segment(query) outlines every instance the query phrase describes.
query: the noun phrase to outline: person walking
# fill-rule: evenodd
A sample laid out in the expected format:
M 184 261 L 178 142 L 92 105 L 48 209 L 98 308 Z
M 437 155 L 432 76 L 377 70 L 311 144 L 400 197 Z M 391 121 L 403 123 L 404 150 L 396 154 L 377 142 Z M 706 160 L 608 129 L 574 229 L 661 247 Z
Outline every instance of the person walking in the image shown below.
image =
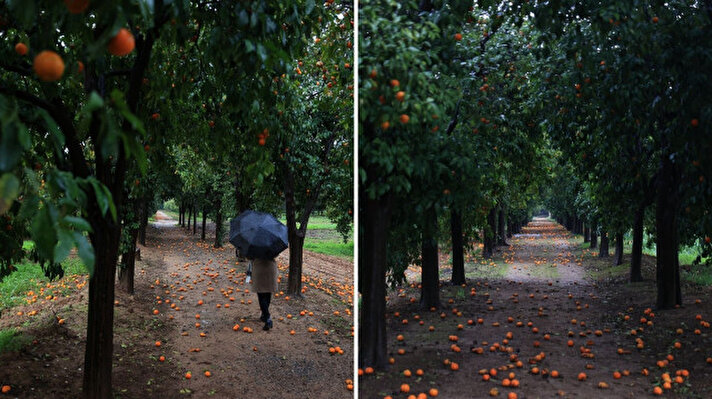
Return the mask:
M 272 294 L 278 291 L 278 277 L 279 273 L 275 259 L 257 259 L 250 260 L 252 272 L 252 290 L 257 293 L 261 314 L 260 320 L 264 322 L 263 330 L 267 331 L 273 327 L 273 322 L 269 310 Z

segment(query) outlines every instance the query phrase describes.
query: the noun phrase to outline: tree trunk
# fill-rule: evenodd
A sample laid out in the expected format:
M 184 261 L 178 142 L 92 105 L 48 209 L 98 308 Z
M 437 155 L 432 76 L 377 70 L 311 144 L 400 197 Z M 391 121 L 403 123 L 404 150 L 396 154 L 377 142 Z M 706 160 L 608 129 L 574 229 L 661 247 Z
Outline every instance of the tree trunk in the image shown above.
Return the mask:
M 679 249 L 678 236 L 678 220 L 677 209 L 679 205 L 678 196 L 678 183 L 676 167 L 667 155 L 663 155 L 659 172 L 656 202 L 656 221 L 657 251 L 656 255 L 657 263 L 656 271 L 657 287 L 657 307 L 661 309 L 672 308 L 681 304 L 681 296 L 678 253 Z
M 464 258 L 464 247 L 462 227 L 462 218 L 459 212 L 453 209 L 451 212 L 451 231 L 452 253 L 452 270 L 451 283 L 454 285 L 460 285 L 465 283 Z
M 640 206 L 636 211 L 634 217 L 633 234 L 633 238 L 631 258 L 630 281 L 635 282 L 643 281 L 641 269 L 643 238 L 643 227 L 645 208 L 644 206 Z
M 601 236 L 599 252 L 599 257 L 608 257 L 609 255 L 609 240 L 608 233 L 605 231 L 601 231 Z
M 505 246 L 509 246 L 506 241 L 506 233 L 505 229 L 506 223 L 504 206 L 500 204 L 498 212 L 498 217 L 497 240 L 497 245 Z
M 190 230 L 192 217 L 193 206 L 192 204 L 187 207 L 187 229 Z
M 624 234 L 622 233 L 616 233 L 615 238 L 615 262 L 614 262 L 616 266 L 620 265 L 623 263 L 624 241 L 623 243 L 624 238 Z
M 136 252 L 136 241 L 138 234 L 138 229 L 131 229 L 129 232 L 131 245 L 129 247 L 126 252 L 121 255 L 121 262 L 119 270 L 119 282 L 122 289 L 129 294 L 134 295 L 134 289 L 135 266 Z
M 179 206 L 178 211 L 179 215 L 179 219 L 178 224 L 181 226 L 183 226 L 183 213 L 184 209 L 182 205 L 182 200 L 181 203 Z
M 202 221 L 201 238 L 203 241 L 206 239 L 206 221 L 207 209 L 207 205 L 205 205 L 203 209 Z
M 507 219 L 507 232 L 506 237 L 508 238 L 512 238 L 514 233 L 514 222 L 512 221 L 510 216 L 508 216 Z
M 584 225 L 583 232 L 583 242 L 585 243 L 590 242 L 590 233 L 588 225 Z
M 224 233 L 223 228 L 223 218 L 221 206 L 221 200 L 219 197 L 215 202 L 215 223 L 216 227 L 215 236 L 214 248 L 221 248 L 223 245 L 223 237 Z
M 484 236 L 483 257 L 487 259 L 492 258 L 494 251 L 495 238 L 496 230 L 496 210 L 493 206 L 490 210 L 487 217 L 487 224 L 484 230 Z
M 422 242 L 422 261 L 421 294 L 420 303 L 421 307 L 428 309 L 432 307 L 440 307 L 439 298 L 439 267 L 438 263 L 437 216 L 435 208 L 431 208 L 425 211 L 424 220 Z
M 88 216 L 94 232 L 89 235 L 95 252 L 95 266 L 89 282 L 87 332 L 85 358 L 84 363 L 83 396 L 87 398 L 113 398 L 111 381 L 113 356 L 113 328 L 116 268 L 121 231 L 120 225 L 106 220 L 99 216 L 99 211 L 95 210 L 93 215 Z
M 358 359 L 360 367 L 371 366 L 378 369 L 384 369 L 387 364 L 386 311 L 386 281 L 388 233 L 391 215 L 391 203 L 389 194 L 375 199 L 368 198 L 364 191 L 364 185 L 360 185 L 360 204 L 363 208 L 359 222 L 359 263 L 358 267 L 359 279 L 359 289 L 361 293 L 362 302 L 359 308 L 359 344 Z
M 598 238 L 596 225 L 593 223 L 591 224 L 590 239 L 590 249 L 594 249 L 597 248 Z
M 148 202 L 147 198 L 143 197 L 140 203 L 140 223 L 138 235 L 138 240 L 141 245 L 144 246 L 146 245 L 146 233 L 148 222 L 149 215 L 148 212 Z
M 193 235 L 197 234 L 196 233 L 197 227 L 197 219 L 198 207 L 194 205 L 193 206 Z
M 305 238 L 298 230 L 292 232 L 289 235 L 289 268 L 287 292 L 292 295 L 301 296 L 302 285 L 303 257 L 303 247 Z

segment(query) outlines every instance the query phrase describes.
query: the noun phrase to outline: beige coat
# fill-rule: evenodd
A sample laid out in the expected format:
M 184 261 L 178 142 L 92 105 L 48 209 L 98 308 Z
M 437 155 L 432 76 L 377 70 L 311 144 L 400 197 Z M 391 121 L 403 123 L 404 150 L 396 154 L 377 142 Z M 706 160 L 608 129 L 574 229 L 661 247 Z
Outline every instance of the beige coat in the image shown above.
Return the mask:
M 273 259 L 269 260 L 263 259 L 255 259 L 251 261 L 252 263 L 252 291 L 258 293 L 273 293 L 278 292 L 278 276 L 279 274 L 276 261 Z

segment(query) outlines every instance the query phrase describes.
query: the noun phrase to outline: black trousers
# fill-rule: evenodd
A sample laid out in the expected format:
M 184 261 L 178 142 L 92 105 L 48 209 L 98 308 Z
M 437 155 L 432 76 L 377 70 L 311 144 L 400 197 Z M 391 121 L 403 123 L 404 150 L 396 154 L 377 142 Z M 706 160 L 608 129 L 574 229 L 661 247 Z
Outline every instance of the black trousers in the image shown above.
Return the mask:
M 258 300 L 262 315 L 268 318 L 270 317 L 269 308 L 269 307 L 271 300 L 271 293 L 258 293 Z

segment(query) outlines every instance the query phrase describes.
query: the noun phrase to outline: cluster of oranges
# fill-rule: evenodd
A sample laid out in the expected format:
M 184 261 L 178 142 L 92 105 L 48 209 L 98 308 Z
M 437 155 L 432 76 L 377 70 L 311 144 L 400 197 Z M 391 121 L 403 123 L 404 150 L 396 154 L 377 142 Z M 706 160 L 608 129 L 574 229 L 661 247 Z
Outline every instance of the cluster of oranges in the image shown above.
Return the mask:
M 65 65 L 64 61 L 60 55 L 54 51 L 50 50 L 44 50 L 35 55 L 33 62 L 33 69 L 40 80 L 47 82 L 53 82 L 58 80 L 63 76 L 65 69 Z M 121 28 L 117 33 L 109 42 L 107 46 L 109 53 L 116 56 L 124 56 L 129 54 L 135 49 L 135 40 L 132 34 L 126 28 Z M 89 0 L 64 0 L 66 6 L 69 12 L 73 14 L 78 14 L 83 12 L 89 7 Z M 29 47 L 24 43 L 20 42 L 15 45 L 15 52 L 21 56 L 26 56 L 29 52 Z M 85 67 L 80 60 L 77 64 L 77 70 L 81 73 Z

